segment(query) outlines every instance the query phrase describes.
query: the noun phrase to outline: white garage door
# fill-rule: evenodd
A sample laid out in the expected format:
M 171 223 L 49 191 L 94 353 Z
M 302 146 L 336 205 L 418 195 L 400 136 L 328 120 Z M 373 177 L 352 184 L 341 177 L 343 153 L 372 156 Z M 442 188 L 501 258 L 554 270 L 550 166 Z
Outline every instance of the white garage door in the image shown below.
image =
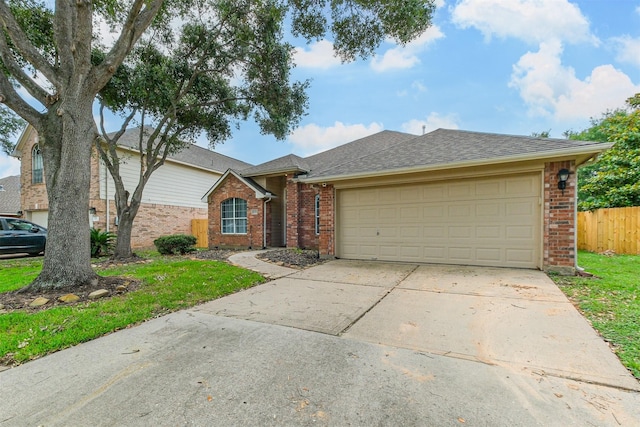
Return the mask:
M 343 258 L 510 267 L 537 268 L 540 264 L 541 214 L 541 175 L 536 173 L 518 175 L 370 188 L 337 190 L 337 212 L 338 226 L 337 255 Z
M 27 213 L 27 220 L 28 220 L 41 226 L 45 228 L 48 228 L 48 211 L 31 211 Z

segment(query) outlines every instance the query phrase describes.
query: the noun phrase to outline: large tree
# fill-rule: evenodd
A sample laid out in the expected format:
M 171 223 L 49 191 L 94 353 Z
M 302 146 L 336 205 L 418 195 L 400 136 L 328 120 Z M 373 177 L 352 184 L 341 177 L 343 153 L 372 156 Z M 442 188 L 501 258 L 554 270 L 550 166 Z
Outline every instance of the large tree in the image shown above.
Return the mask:
M 0 74 L 0 101 L 36 128 L 39 134 L 49 201 L 49 238 L 42 271 L 31 285 L 30 289 L 74 287 L 98 279 L 90 264 L 88 216 L 91 148 L 99 134 L 91 111 L 95 97 L 105 86 L 152 22 L 167 22 L 157 19 L 177 16 L 191 8 L 206 17 L 207 10 L 197 10 L 191 1 L 133 0 L 56 0 L 52 9 L 46 3 L 35 0 L 1 0 L 0 5 L 0 23 L 5 37 L 0 37 L 0 60 L 4 72 Z M 256 7 L 270 6 L 283 8 L 290 15 L 292 34 L 314 40 L 332 32 L 336 51 L 344 61 L 367 56 L 387 37 L 404 44 L 428 29 L 434 9 L 433 0 L 392 0 L 380 1 L 356 0 L 237 0 Z M 96 34 L 93 21 L 101 17 L 115 29 L 118 36 L 113 44 L 105 49 L 103 58 L 95 62 Z M 157 30 L 167 35 L 170 27 L 160 25 Z M 159 14 L 164 4 L 165 13 Z M 223 45 L 229 40 L 218 40 Z
M 163 2 L 159 0 L 135 0 L 124 2 L 106 0 L 98 2 L 87 0 L 56 0 L 53 10 L 35 0 L 0 1 L 0 22 L 5 37 L 0 37 L 0 59 L 5 70 L 0 76 L 0 101 L 32 125 L 38 132 L 49 204 L 48 243 L 41 273 L 30 286 L 30 289 L 75 287 L 98 279 L 91 267 L 88 211 L 89 204 L 90 166 L 91 146 L 98 133 L 92 113 L 92 106 L 96 95 L 105 85 L 158 13 Z M 119 36 L 99 64 L 92 63 L 92 42 L 94 38 L 94 20 L 99 13 L 109 14 L 119 21 Z M 33 21 L 37 23 L 36 27 L 30 26 Z
M 134 51 L 99 96 L 102 118 L 105 105 L 122 114 L 122 128 L 111 134 L 101 125 L 102 140 L 98 141 L 97 149 L 115 182 L 115 201 L 119 223 L 114 258 L 132 257 L 131 236 L 133 222 L 140 206 L 144 189 L 153 172 L 163 165 L 168 155 L 182 149 L 201 132 L 206 132 L 210 145 L 223 141 L 230 136 L 232 122 L 246 120 L 252 112 L 263 133 L 272 134 L 283 140 L 305 111 L 307 98 L 305 94 L 306 83 L 289 83 L 289 76 L 292 65 L 292 47 L 282 41 L 282 26 L 285 9 L 274 4 L 232 0 L 197 0 L 198 8 L 191 8 L 172 29 L 176 37 L 147 37 L 142 46 Z M 117 148 L 120 138 L 131 123 L 138 123 L 139 178 L 135 187 L 126 188 L 120 173 L 121 153 Z M 199 9 L 207 10 L 207 17 L 192 12 Z
M 570 133 L 569 137 L 573 139 L 608 142 L 614 143 L 613 147 L 605 152 L 593 163 L 582 167 L 578 173 L 578 210 L 592 210 L 602 208 L 634 206 L 640 206 L 640 93 L 627 100 L 627 108 L 606 112 L 598 119 L 592 120 L 592 127 L 578 133 Z

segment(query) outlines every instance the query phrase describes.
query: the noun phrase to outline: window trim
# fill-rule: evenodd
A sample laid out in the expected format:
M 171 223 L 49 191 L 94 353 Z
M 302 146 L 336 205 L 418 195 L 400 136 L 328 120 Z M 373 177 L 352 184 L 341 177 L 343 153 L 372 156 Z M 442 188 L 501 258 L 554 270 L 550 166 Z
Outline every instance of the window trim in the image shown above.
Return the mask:
M 247 200 L 240 198 L 233 197 L 223 200 L 220 205 L 221 221 L 221 226 L 220 230 L 223 235 L 246 235 L 248 230 L 248 219 L 247 212 L 248 208 L 247 204 Z M 237 215 L 243 213 L 237 210 L 242 208 L 236 204 L 238 200 L 244 202 L 244 216 Z M 232 217 L 225 217 L 225 213 L 229 212 L 228 208 L 225 212 L 225 204 L 231 204 Z M 238 232 L 238 221 L 244 221 L 244 231 Z M 231 225 L 233 231 L 225 231 L 225 225 Z
M 39 147 L 39 144 L 35 144 L 32 148 L 32 166 L 31 170 L 32 174 L 32 184 L 42 184 L 44 181 L 44 176 L 43 160 L 41 151 Z
M 320 195 L 318 192 L 315 197 L 315 234 L 318 235 L 320 234 Z

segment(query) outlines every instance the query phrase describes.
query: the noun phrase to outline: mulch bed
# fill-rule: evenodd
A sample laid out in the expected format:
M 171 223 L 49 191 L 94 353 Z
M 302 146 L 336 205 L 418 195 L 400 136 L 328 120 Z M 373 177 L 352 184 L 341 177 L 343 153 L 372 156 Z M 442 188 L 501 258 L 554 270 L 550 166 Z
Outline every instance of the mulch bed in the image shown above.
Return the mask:
M 91 284 L 73 288 L 73 290 L 58 290 L 31 292 L 20 292 L 16 291 L 0 293 L 0 304 L 3 308 L 0 312 L 18 310 L 25 310 L 29 312 L 34 312 L 43 310 L 62 305 L 68 306 L 81 304 L 91 300 L 89 294 L 98 290 L 104 289 L 109 292 L 108 296 L 120 295 L 137 289 L 140 284 L 139 282 L 128 278 L 120 277 L 99 277 L 98 280 Z M 74 302 L 61 302 L 59 298 L 70 293 L 79 297 L 79 300 Z M 36 307 L 29 306 L 35 299 L 40 297 L 45 298 L 49 300 L 46 304 Z
M 284 249 L 276 249 L 256 255 L 258 259 L 269 262 L 282 266 L 301 269 L 307 268 L 316 265 L 321 264 L 326 261 L 319 257 L 318 251 L 314 250 Z

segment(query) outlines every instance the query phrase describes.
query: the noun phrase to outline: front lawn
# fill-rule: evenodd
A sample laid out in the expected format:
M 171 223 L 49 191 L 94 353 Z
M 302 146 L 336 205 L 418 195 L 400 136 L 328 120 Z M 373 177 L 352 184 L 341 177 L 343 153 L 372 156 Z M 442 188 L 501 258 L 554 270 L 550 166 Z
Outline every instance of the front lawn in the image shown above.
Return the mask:
M 608 256 L 585 252 L 580 252 L 578 258 L 580 266 L 596 277 L 592 278 L 551 276 L 593 326 L 612 347 L 622 362 L 636 377 L 640 379 L 640 296 L 640 255 L 618 255 Z
M 69 306 L 60 305 L 43 310 L 16 310 L 0 314 L 0 364 L 9 365 L 18 364 L 90 340 L 136 323 L 220 297 L 265 281 L 256 273 L 218 261 L 208 261 L 194 260 L 177 257 L 154 257 L 152 262 L 99 269 L 100 276 L 124 276 L 140 282 L 140 286 L 135 290 L 108 298 Z M 26 285 L 37 276 L 42 264 L 42 259 L 24 258 L 26 259 L 0 260 L 0 293 L 16 290 Z

